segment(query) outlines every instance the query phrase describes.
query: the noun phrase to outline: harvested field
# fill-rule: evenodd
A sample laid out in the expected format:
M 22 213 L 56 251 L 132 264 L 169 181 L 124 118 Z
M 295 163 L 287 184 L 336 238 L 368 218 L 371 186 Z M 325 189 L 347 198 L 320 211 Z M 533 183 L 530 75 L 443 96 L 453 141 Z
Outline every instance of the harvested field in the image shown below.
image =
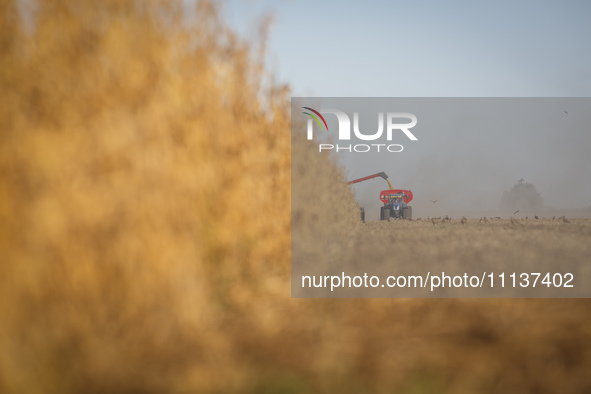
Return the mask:
M 570 262 L 585 263 L 591 255 L 591 219 L 570 219 L 568 224 L 560 220 L 544 219 L 514 220 L 504 219 L 490 220 L 486 223 L 477 219 L 468 219 L 464 225 L 457 219 L 448 221 L 435 220 L 435 225 L 431 220 L 395 221 L 375 221 L 366 223 L 365 229 L 356 234 L 358 238 L 358 246 L 369 245 L 383 255 L 387 255 L 387 250 L 395 250 L 397 264 L 411 264 L 417 260 L 424 260 L 444 262 L 448 259 L 478 263 L 487 260 L 495 260 L 501 263 L 513 261 L 534 265 L 543 265 L 547 262 Z
M 357 267 L 363 265 L 367 272 L 384 275 L 408 273 L 423 274 L 429 272 L 433 274 L 461 275 L 466 273 L 480 277 L 484 275 L 488 278 L 492 274 L 494 278 L 487 279 L 485 289 L 455 293 L 439 288 L 435 293 L 415 295 L 425 297 L 451 296 L 486 297 L 588 297 L 591 273 L 587 263 L 591 254 L 591 245 L 588 241 L 591 236 L 591 219 L 572 219 L 567 223 L 560 220 L 543 219 L 537 220 L 509 220 L 497 219 L 486 222 L 478 220 L 455 220 L 447 221 L 433 220 L 411 221 L 369 222 L 353 236 L 355 255 L 366 263 L 353 265 Z M 558 272 L 565 279 L 564 273 L 571 273 L 573 280 L 568 284 L 574 288 L 560 290 L 547 282 Z M 517 273 L 516 289 L 512 288 L 509 275 Z M 505 274 L 507 287 L 501 289 L 500 274 Z M 497 289 L 487 289 L 493 279 Z M 527 281 L 519 281 L 520 274 L 526 274 Z M 567 281 L 556 277 L 556 283 L 561 285 Z M 381 296 L 393 296 L 385 288 Z M 540 285 L 545 276 L 547 285 Z

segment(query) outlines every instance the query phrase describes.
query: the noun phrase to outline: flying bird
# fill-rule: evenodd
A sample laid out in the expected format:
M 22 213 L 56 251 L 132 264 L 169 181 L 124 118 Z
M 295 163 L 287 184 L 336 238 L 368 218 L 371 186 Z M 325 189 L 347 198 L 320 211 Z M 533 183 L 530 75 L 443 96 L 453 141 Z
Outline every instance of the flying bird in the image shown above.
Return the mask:
M 566 111 L 563 112 L 566 114 L 568 114 L 568 112 Z
M 520 211 L 519 209 L 512 214 L 514 215 Z
M 430 200 L 432 203 L 435 203 L 439 200 Z

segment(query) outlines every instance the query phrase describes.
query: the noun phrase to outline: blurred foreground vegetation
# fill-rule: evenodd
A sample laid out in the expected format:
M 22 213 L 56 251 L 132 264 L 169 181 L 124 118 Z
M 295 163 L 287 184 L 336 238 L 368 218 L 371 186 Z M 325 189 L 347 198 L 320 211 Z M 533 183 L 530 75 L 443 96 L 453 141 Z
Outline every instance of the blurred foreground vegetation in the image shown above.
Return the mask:
M 154 392 L 375 393 L 490 392 L 590 392 L 591 306 L 586 300 L 299 300 L 290 298 L 290 182 L 289 91 L 274 84 L 260 63 L 265 41 L 244 42 L 225 26 L 217 4 L 202 0 L 190 8 L 181 1 L 76 0 L 0 1 L 0 393 Z M 339 236 L 359 226 L 350 196 L 327 157 L 314 157 L 310 167 L 326 169 L 310 173 L 311 184 L 324 186 L 308 191 L 316 204 L 295 203 L 295 213 L 313 218 L 293 224 L 299 240 L 315 233 L 338 247 Z M 327 187 L 339 192 L 346 202 L 328 217 L 323 214 L 334 201 L 323 194 Z

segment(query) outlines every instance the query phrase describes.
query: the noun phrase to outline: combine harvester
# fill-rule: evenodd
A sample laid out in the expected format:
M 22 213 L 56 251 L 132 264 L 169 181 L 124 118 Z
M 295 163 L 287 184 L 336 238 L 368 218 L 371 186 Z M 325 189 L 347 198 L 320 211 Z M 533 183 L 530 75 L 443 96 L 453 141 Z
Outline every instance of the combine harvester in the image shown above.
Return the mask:
M 384 204 L 380 210 L 380 220 L 389 220 L 390 218 L 401 219 L 412 219 L 412 207 L 407 205 L 413 198 L 413 194 L 410 190 L 394 189 L 387 176 L 384 172 L 375 174 L 347 182 L 349 184 L 353 184 L 380 177 L 386 180 L 390 190 L 384 190 L 380 192 L 379 200 Z M 362 207 L 362 220 L 365 221 L 365 213 Z

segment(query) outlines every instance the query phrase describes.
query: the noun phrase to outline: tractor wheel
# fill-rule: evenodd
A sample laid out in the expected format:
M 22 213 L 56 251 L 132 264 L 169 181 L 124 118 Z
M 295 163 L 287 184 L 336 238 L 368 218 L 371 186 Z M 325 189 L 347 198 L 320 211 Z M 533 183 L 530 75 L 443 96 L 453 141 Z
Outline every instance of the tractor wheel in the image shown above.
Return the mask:
M 404 219 L 411 220 L 412 218 L 412 207 L 408 206 L 402 210 L 402 218 Z
M 389 220 L 390 218 L 390 211 L 389 207 L 385 206 L 384 205 L 381 209 L 380 220 Z

